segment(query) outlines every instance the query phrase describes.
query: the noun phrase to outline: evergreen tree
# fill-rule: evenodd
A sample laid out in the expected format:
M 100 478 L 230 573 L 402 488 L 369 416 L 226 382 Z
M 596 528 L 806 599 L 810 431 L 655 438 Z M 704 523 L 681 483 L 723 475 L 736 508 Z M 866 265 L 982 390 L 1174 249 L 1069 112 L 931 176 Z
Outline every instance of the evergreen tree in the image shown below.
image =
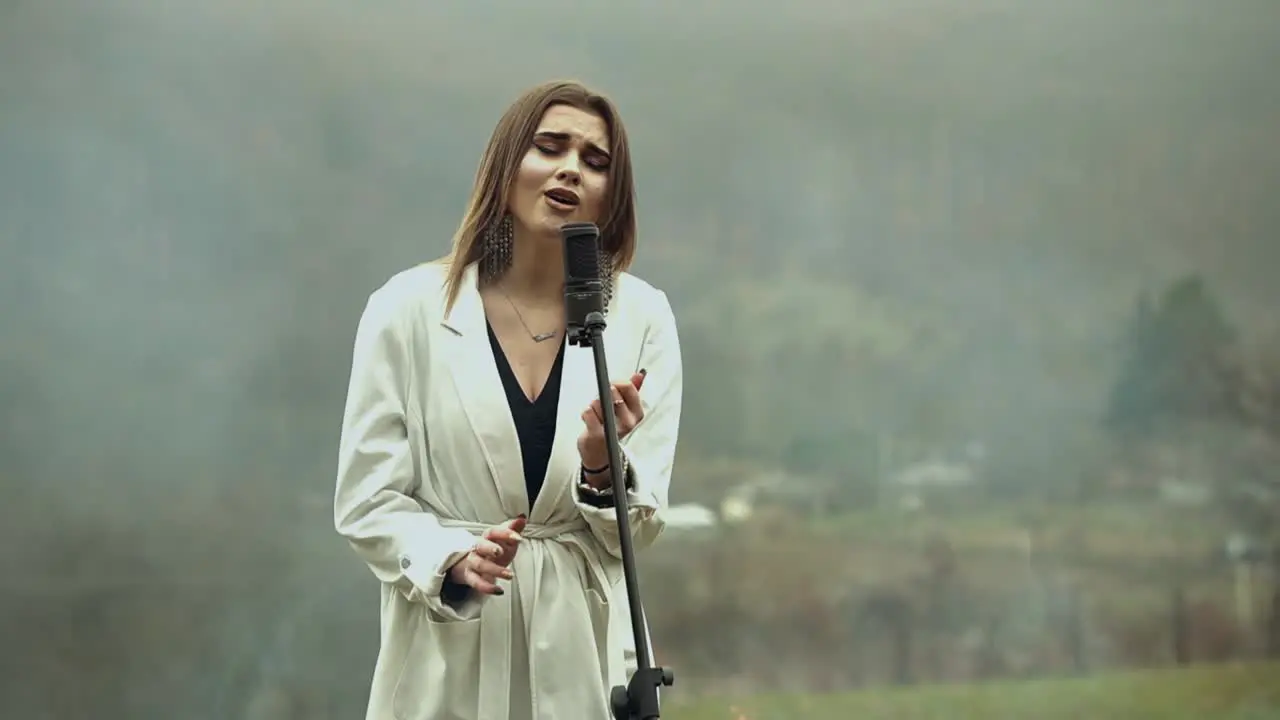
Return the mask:
M 1123 434 L 1147 435 L 1166 422 L 1215 416 L 1223 409 L 1223 393 L 1219 379 L 1222 359 L 1233 347 L 1236 335 L 1219 304 L 1201 277 L 1193 274 L 1174 281 L 1155 302 L 1145 293 L 1139 296 L 1126 339 L 1127 353 L 1116 382 L 1112 388 L 1105 420 L 1110 430 Z

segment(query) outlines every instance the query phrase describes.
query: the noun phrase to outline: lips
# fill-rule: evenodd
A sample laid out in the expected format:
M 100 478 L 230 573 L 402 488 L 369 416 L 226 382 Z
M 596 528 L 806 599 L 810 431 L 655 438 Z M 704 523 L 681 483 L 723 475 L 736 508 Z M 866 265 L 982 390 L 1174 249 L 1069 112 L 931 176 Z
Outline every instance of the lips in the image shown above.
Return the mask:
M 579 196 L 573 191 L 562 188 L 554 188 L 545 192 L 544 195 L 555 204 L 567 207 L 577 207 L 580 202 Z

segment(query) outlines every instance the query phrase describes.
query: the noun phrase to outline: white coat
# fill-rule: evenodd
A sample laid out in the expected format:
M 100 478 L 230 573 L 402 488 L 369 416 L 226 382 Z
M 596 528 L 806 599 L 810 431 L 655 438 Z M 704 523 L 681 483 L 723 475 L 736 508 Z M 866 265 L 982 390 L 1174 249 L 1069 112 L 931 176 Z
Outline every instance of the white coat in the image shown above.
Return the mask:
M 584 427 L 580 416 L 597 393 L 591 349 L 566 347 L 554 443 L 545 481 L 533 507 L 529 508 L 519 442 L 488 337 L 474 264 L 468 269 L 452 312 L 444 313 L 445 264 L 432 262 L 401 272 L 371 294 L 358 325 L 341 434 L 334 510 L 336 528 L 381 582 L 381 644 L 373 675 L 366 720 L 606 720 L 610 687 L 625 683 L 635 668 L 634 646 L 613 507 L 599 509 L 581 502 L 576 490 L 581 465 L 575 442 Z M 611 381 L 625 381 L 641 368 L 648 369 L 641 396 L 646 416 L 622 443 L 634 489 L 629 493 L 631 529 L 636 550 L 649 546 L 662 531 L 682 402 L 682 361 L 674 318 L 665 293 L 624 272 L 617 277 L 604 337 Z M 440 598 L 445 571 L 473 547 L 478 532 L 526 513 L 528 524 L 503 596 L 478 595 L 456 608 Z

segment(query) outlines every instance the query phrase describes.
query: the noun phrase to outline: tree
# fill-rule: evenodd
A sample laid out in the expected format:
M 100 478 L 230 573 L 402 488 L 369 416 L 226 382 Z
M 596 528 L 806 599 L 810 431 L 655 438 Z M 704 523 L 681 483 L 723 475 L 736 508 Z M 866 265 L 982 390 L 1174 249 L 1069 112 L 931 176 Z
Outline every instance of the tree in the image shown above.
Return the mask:
M 1236 333 L 1202 278 L 1192 274 L 1172 282 L 1156 303 L 1145 293 L 1138 298 L 1127 337 L 1127 355 L 1111 394 L 1105 420 L 1109 429 L 1129 437 L 1149 437 L 1174 420 L 1220 416 L 1225 410 L 1220 373 L 1223 358 L 1234 349 Z

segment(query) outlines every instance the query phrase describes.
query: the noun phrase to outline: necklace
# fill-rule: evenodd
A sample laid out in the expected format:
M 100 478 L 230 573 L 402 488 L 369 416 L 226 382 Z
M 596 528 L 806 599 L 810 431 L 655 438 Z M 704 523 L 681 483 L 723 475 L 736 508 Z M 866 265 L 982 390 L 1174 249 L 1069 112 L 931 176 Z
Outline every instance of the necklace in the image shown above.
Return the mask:
M 519 321 L 534 342 L 540 343 L 555 337 L 558 335 L 558 330 L 535 334 L 530 328 L 524 319 L 522 314 L 517 306 L 504 289 L 499 286 L 498 288 L 510 305 L 516 314 Z

